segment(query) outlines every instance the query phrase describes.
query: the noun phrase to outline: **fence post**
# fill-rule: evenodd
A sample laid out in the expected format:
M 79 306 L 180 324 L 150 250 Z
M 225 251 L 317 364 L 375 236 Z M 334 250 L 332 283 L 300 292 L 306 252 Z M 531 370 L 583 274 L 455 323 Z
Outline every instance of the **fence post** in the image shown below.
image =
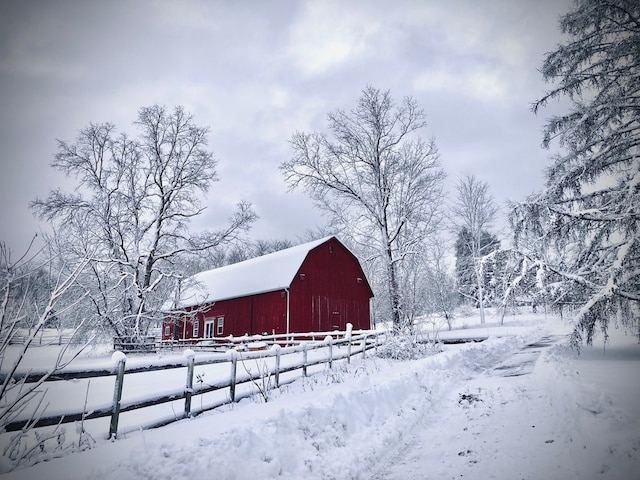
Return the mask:
M 302 344 L 303 350 L 303 377 L 307 377 L 307 362 L 308 358 L 307 349 L 307 344 L 306 342 Z
M 365 334 L 363 339 L 362 342 L 362 359 L 364 360 L 366 357 L 367 339 L 367 335 Z
M 237 365 L 237 352 L 234 350 L 230 350 L 229 354 L 231 357 L 230 385 L 230 400 L 232 403 L 235 402 L 236 385 Z
M 279 388 L 280 384 L 280 367 L 281 353 L 281 349 L 279 345 L 275 345 L 276 352 L 276 356 L 275 377 L 275 384 L 276 388 Z
M 348 341 L 347 352 L 347 363 L 350 364 L 351 357 L 352 343 L 352 336 L 353 326 L 351 323 L 347 323 L 346 326 L 345 337 L 346 337 Z
M 330 369 L 332 368 L 333 352 L 333 344 L 331 335 L 327 335 L 325 338 L 325 343 L 328 343 L 329 349 L 329 355 L 328 364 Z
M 117 436 L 117 432 L 119 417 L 124 377 L 126 358 L 125 354 L 117 350 L 112 356 L 112 361 L 117 362 L 117 370 L 114 390 L 112 412 L 109 434 L 109 439 L 115 439 Z
M 185 391 L 185 417 L 189 417 L 191 413 L 191 407 L 193 391 L 193 377 L 194 373 L 195 353 L 192 351 L 194 350 L 186 349 L 183 355 L 188 359 L 187 370 L 187 375 Z

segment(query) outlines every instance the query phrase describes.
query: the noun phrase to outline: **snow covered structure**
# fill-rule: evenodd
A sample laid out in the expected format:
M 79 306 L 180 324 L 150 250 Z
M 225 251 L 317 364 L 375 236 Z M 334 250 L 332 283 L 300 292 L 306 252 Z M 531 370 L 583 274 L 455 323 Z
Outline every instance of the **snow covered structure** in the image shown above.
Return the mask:
M 162 334 L 163 340 L 180 339 L 204 339 L 232 335 L 326 331 L 337 329 L 344 330 L 348 322 L 356 329 L 370 329 L 370 299 L 374 296 L 371 287 L 357 258 L 335 237 L 331 236 L 242 262 L 199 273 L 183 282 L 175 299 L 165 306 L 166 313 Z

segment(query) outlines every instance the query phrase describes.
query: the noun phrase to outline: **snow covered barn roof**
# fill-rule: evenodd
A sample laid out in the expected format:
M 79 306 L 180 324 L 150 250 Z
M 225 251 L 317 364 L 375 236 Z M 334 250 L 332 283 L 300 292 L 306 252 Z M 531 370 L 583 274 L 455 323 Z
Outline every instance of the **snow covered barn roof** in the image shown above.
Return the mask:
M 310 251 L 335 237 L 330 236 L 324 238 L 234 264 L 198 273 L 182 282 L 179 302 L 174 303 L 173 299 L 165 304 L 163 310 L 167 311 L 179 308 L 185 308 L 212 302 L 281 290 L 289 287 L 302 264 Z

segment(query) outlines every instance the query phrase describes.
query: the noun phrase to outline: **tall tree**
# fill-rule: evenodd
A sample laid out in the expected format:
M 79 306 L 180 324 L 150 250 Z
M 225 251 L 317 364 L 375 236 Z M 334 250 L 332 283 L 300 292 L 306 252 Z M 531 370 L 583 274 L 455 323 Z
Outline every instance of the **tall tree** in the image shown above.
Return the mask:
M 217 179 L 215 158 L 207 148 L 208 128 L 198 127 L 181 106 L 171 110 L 156 105 L 140 109 L 136 123 L 140 135 L 132 139 L 123 133 L 117 134 L 113 123 L 91 124 L 80 132 L 74 143 L 58 141 L 58 152 L 52 166 L 76 178 L 78 182 L 75 193 L 65 193 L 58 189 L 51 192 L 47 199 L 36 199 L 31 206 L 39 217 L 56 223 L 55 242 L 64 259 L 87 258 L 91 260 L 78 278 L 90 289 L 90 307 L 96 317 L 119 337 L 144 335 L 151 320 L 155 319 L 168 293 L 182 275 L 180 260 L 212 249 L 236 236 L 250 225 L 255 216 L 249 204 L 242 202 L 225 227 L 217 231 L 193 235 L 188 230 L 189 221 L 204 211 L 199 199 Z
M 329 212 L 335 225 L 342 225 L 352 244 L 358 246 L 365 259 L 383 266 L 390 312 L 394 328 L 402 328 L 407 317 L 403 315 L 401 267 L 406 258 L 420 253 L 426 239 L 435 232 L 440 219 L 443 174 L 434 140 L 423 140 L 418 134 L 426 127 L 425 114 L 414 99 L 406 98 L 397 106 L 389 93 L 369 86 L 364 89 L 354 109 L 348 112 L 338 110 L 328 115 L 328 133 L 295 133 L 290 141 L 294 152 L 293 158 L 280 166 L 290 188 L 301 187 L 307 191 L 319 207 Z
M 568 39 L 545 57 L 542 69 L 544 79 L 555 84 L 532 108 L 536 113 L 551 101 L 563 98 L 570 103 L 569 112 L 551 118 L 545 128 L 543 146 L 548 147 L 557 138 L 562 149 L 546 172 L 546 189 L 514 207 L 512 219 L 518 239 L 537 240 L 536 248 L 526 251 L 527 256 L 545 260 L 545 268 L 563 279 L 565 290 L 573 290 L 573 298 L 582 299 L 576 315 L 573 344 L 578 347 L 586 334 L 586 343 L 591 343 L 597 323 L 606 334 L 610 318 L 617 318 L 620 323 L 630 325 L 640 316 L 640 285 L 640 3 L 632 0 L 578 0 L 572 10 L 561 18 L 560 27 Z M 562 241 L 565 246 L 562 261 L 555 261 L 540 254 L 550 245 Z
M 487 256 L 498 249 L 500 244 L 496 237 L 488 232 L 497 213 L 497 208 L 489 191 L 489 184 L 479 180 L 472 174 L 465 174 L 459 180 L 456 187 L 457 195 L 454 203 L 451 208 L 454 227 L 458 235 L 456 243 L 456 267 L 462 295 L 473 298 L 479 308 L 481 323 L 485 323 L 485 297 L 487 270 Z

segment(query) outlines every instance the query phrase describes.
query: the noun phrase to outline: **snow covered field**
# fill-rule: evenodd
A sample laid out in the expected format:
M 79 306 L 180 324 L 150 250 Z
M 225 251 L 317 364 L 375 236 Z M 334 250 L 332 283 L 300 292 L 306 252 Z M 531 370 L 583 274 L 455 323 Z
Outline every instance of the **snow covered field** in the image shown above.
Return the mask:
M 640 475 L 640 349 L 636 338 L 614 331 L 604 354 L 600 338 L 593 347 L 584 347 L 580 358 L 560 344 L 525 347 L 551 334 L 550 343 L 569 331 L 557 319 L 520 318 L 492 331 L 501 335 L 480 343 L 447 346 L 444 352 L 424 359 L 403 362 L 369 358 L 340 365 L 274 391 L 268 403 L 253 399 L 153 430 L 131 432 L 114 442 L 99 440 L 95 448 L 3 475 L 3 479 L 186 479 L 199 478 L 244 479 L 272 478 L 375 479 L 491 479 L 639 479 Z

